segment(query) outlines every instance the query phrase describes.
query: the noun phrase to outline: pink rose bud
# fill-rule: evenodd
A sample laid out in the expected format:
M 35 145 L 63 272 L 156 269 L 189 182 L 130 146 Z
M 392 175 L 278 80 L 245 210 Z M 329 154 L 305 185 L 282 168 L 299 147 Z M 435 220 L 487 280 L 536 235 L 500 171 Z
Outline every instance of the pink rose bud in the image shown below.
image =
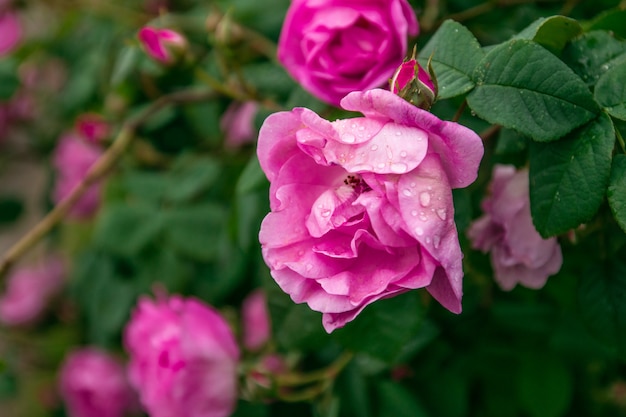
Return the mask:
M 69 353 L 60 369 L 59 384 L 60 393 L 65 403 L 67 411 L 69 417 L 123 417 L 127 411 L 133 409 L 135 405 L 134 393 L 127 380 L 125 369 L 117 360 L 107 353 L 94 348 L 86 348 Z
M 227 417 L 233 412 L 237 396 L 237 367 L 239 359 L 239 350 L 229 325 L 217 311 L 196 299 L 173 296 L 154 301 L 146 297 L 141 298 L 125 330 L 124 342 L 130 358 L 129 367 L 130 382 L 139 392 L 141 402 L 151 417 Z
M 516 171 L 515 167 L 508 165 L 495 165 L 491 185 L 491 195 L 481 202 L 484 214 L 471 225 L 467 233 L 472 243 L 473 248 L 490 253 L 496 281 L 503 290 L 510 291 L 518 284 L 530 288 L 537 289 L 544 286 L 549 276 L 558 272 L 562 264 L 562 255 L 560 246 L 556 238 L 543 239 L 533 225 L 530 209 L 528 171 L 524 169 Z
M 184 36 L 173 30 L 169 29 L 162 29 L 146 26 L 139 31 L 138 36 L 139 40 L 147 54 L 154 59 L 164 64 L 173 64 L 177 59 L 187 48 L 187 41 Z
M 93 113 L 86 113 L 79 116 L 78 117 L 75 123 L 75 130 L 81 137 L 84 140 L 91 143 L 99 143 L 108 137 L 110 133 L 110 126 L 101 115 Z
M 100 158 L 102 151 L 98 148 L 81 140 L 75 133 L 70 133 L 62 136 L 58 143 L 53 155 L 53 165 L 56 171 L 56 180 L 53 192 L 53 199 L 57 204 L 70 194 L 84 179 L 91 166 Z M 95 184 L 90 186 L 86 192 L 76 203 L 70 212 L 70 216 L 76 218 L 86 218 L 94 214 L 97 210 L 100 204 L 100 184 Z
M 9 11 L 2 12 L 0 9 L 0 57 L 8 54 L 14 50 L 18 45 L 22 37 L 22 26 L 16 13 Z
M 304 88 L 319 98 L 333 105 L 339 105 L 340 100 L 348 93 L 380 86 L 387 82 L 407 52 L 407 37 L 418 33 L 418 23 L 413 10 L 406 0 L 356 2 L 352 0 L 293 0 L 288 10 L 279 39 L 278 58 L 292 77 L 296 79 Z
M 47 306 L 51 298 L 55 296 L 62 288 L 65 275 L 65 269 L 62 261 L 55 257 L 51 257 L 38 265 L 15 269 L 8 277 L 5 292 L 0 298 L 0 321 L 6 325 L 19 325 L 30 324 L 38 318 Z
M 254 127 L 254 119 L 258 109 L 257 103 L 253 101 L 249 101 L 244 103 L 233 102 L 225 111 L 220 122 L 220 129 L 224 132 L 226 145 L 230 147 L 237 147 L 253 141 L 256 137 L 256 131 Z
M 345 110 L 360 112 L 365 116 L 328 122 L 306 107 L 273 114 L 266 119 L 260 131 L 257 150 L 260 164 L 270 182 L 270 213 L 263 219 L 259 236 L 265 261 L 278 285 L 297 303 L 306 302 L 312 309 L 323 313 L 323 326 L 330 332 L 352 320 L 370 303 L 414 289 L 425 288 L 446 308 L 455 313 L 461 312 L 462 282 L 462 257 L 455 223 L 451 188 L 467 187 L 475 180 L 483 151 L 482 141 L 475 132 L 456 123 L 441 120 L 432 114 L 411 104 L 389 91 L 375 89 L 348 94 L 340 103 Z
M 396 71 L 390 82 L 390 90 L 412 104 L 428 111 L 436 99 L 437 94 L 436 79 L 431 69 L 431 76 L 420 66 L 414 58 L 412 58 L 401 65 Z
M 257 290 L 250 294 L 244 301 L 242 307 L 243 343 L 246 348 L 251 351 L 256 351 L 263 347 L 269 339 L 271 334 L 271 327 L 269 313 L 267 307 L 267 303 L 265 295 L 262 290 Z

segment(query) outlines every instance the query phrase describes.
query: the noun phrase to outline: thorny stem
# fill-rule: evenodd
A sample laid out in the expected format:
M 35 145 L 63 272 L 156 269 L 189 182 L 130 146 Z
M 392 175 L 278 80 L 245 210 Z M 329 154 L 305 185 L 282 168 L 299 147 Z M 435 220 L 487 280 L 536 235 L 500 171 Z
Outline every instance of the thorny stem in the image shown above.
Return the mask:
M 159 98 L 140 114 L 136 117 L 127 121 L 122 127 L 113 143 L 91 167 L 82 181 L 43 218 L 28 232 L 10 248 L 6 251 L 0 263 L 0 277 L 4 275 L 15 262 L 58 224 L 88 189 L 92 185 L 101 180 L 111 169 L 126 150 L 132 141 L 136 130 L 154 114 L 164 107 L 176 103 L 203 101 L 216 94 L 212 91 L 194 89 L 177 92 Z
M 458 121 L 462 115 L 467 106 L 467 102 L 468 101 L 464 100 L 459 107 L 457 111 L 453 117 L 451 121 L 454 122 L 458 122 Z
M 494 136 L 501 130 L 502 126 L 498 125 L 492 125 L 479 134 L 479 135 L 483 142 L 487 141 L 488 140 L 492 137 Z

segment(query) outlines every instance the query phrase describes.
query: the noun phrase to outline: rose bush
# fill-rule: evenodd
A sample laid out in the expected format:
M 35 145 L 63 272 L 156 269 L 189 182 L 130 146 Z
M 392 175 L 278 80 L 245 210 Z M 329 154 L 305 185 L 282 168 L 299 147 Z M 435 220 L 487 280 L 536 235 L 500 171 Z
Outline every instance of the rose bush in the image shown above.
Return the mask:
M 329 332 L 349 322 L 371 302 L 424 286 L 443 306 L 456 313 L 461 311 L 462 258 L 455 224 L 451 188 L 465 187 L 475 180 L 483 151 L 482 141 L 474 132 L 456 123 L 443 121 L 386 90 L 375 90 L 349 93 L 341 102 L 343 109 L 362 112 L 364 117 L 328 122 L 306 108 L 273 114 L 264 123 L 259 134 L 258 153 L 260 164 L 270 182 L 270 212 L 262 222 L 260 233 L 263 255 L 277 284 L 298 303 L 306 302 L 313 309 L 323 313 L 323 326 Z
M 530 209 L 528 169 L 516 170 L 514 166 L 505 165 L 495 165 L 493 172 L 490 195 L 482 201 L 482 208 L 485 214 L 474 222 L 467 231 L 474 248 L 490 254 L 496 282 L 504 290 L 510 291 L 518 284 L 535 289 L 543 287 L 549 276 L 558 272 L 562 264 L 562 255 L 560 246 L 556 238 L 543 239 L 533 226 Z
M 106 352 L 93 348 L 84 348 L 72 352 L 66 357 L 59 373 L 59 387 L 61 396 L 66 404 L 67 412 L 70 417 L 123 417 L 126 412 L 135 406 L 134 394 L 126 378 L 124 366 Z
M 236 370 L 239 357 L 239 350 L 228 324 L 215 310 L 196 299 L 173 296 L 155 301 L 145 297 L 140 300 L 125 330 L 124 341 L 130 357 L 129 366 L 130 383 L 139 391 L 141 402 L 151 417 L 226 417 L 233 411 L 237 395 Z
M 349 92 L 377 87 L 387 82 L 407 53 L 407 36 L 418 34 L 418 24 L 414 12 L 406 0 L 381 0 L 362 2 L 347 0 L 334 1 L 326 0 L 293 0 L 286 16 L 279 39 L 278 58 L 292 76 L 307 90 L 319 98 L 333 105 L 338 105 L 341 99 Z

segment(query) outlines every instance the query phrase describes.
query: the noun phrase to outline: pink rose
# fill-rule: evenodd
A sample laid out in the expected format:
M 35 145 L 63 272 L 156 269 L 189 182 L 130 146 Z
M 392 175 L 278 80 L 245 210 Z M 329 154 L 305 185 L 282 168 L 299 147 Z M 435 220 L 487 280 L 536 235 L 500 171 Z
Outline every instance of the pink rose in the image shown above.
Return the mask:
M 529 288 L 537 289 L 544 286 L 548 277 L 559 271 L 562 264 L 562 255 L 560 246 L 556 238 L 543 239 L 533 225 L 530 209 L 528 171 L 523 169 L 516 172 L 515 167 L 507 165 L 495 165 L 491 185 L 491 195 L 481 202 L 484 214 L 471 225 L 467 233 L 472 243 L 473 248 L 486 252 L 491 252 L 491 259 L 496 281 L 503 290 L 512 290 L 518 283 Z
M 94 348 L 86 348 L 70 353 L 66 358 L 60 370 L 59 385 L 61 395 L 66 405 L 69 417 L 121 417 L 134 406 L 134 394 L 127 380 L 124 367 L 115 359 L 107 353 Z
M 288 10 L 279 40 L 278 57 L 289 73 L 306 89 L 319 98 L 333 105 L 338 105 L 341 99 L 350 92 L 378 87 L 387 82 L 407 53 L 407 36 L 418 34 L 418 24 L 413 10 L 406 0 L 373 0 L 358 2 L 351 0 L 293 0 Z
M 139 40 L 147 54 L 154 59 L 164 64 L 172 64 L 176 59 L 176 54 L 185 50 L 187 46 L 187 42 L 184 36 L 173 30 L 167 29 L 162 29 L 146 26 L 141 29 L 138 34 Z
M 22 26 L 18 17 L 14 12 L 8 11 L 2 12 L 0 9 L 0 57 L 8 54 L 16 48 L 22 37 Z
M 265 295 L 262 290 L 256 290 L 249 295 L 244 301 L 242 305 L 242 315 L 243 343 L 246 349 L 253 351 L 260 349 L 266 344 L 270 337 L 271 333 L 271 324 Z
M 228 107 L 224 113 L 220 122 L 220 128 L 225 134 L 225 141 L 227 146 L 233 147 L 237 147 L 253 141 L 257 133 L 254 127 L 254 119 L 258 109 L 257 103 L 253 101 L 249 101 L 244 103 L 234 102 Z
M 82 181 L 93 164 L 98 160 L 102 153 L 101 149 L 82 141 L 75 133 L 70 133 L 62 136 L 54 152 L 53 159 L 53 163 L 57 175 L 53 193 L 54 203 L 58 203 L 70 194 L 77 185 Z M 76 218 L 83 218 L 91 216 L 98 209 L 100 202 L 100 184 L 93 184 L 86 192 L 76 203 L 70 212 L 70 215 Z
M 108 137 L 110 132 L 110 126 L 101 115 L 94 113 L 85 113 L 77 117 L 75 124 L 75 130 L 81 137 L 84 140 L 91 143 L 99 143 Z
M 141 402 L 151 417 L 227 417 L 233 410 L 237 396 L 237 370 L 239 351 L 230 328 L 217 311 L 195 299 L 172 296 L 154 301 L 148 298 L 141 298 L 125 330 L 124 341 L 130 357 L 129 376 L 131 383 L 139 392 Z
M 462 283 L 462 258 L 455 224 L 451 188 L 465 187 L 474 181 L 483 152 L 482 142 L 474 132 L 456 123 L 443 121 L 388 91 L 376 90 L 349 93 L 341 102 L 343 109 L 362 112 L 364 117 L 328 122 L 304 107 L 274 114 L 267 118 L 260 132 L 258 144 L 259 161 L 270 182 L 270 212 L 262 222 L 260 233 L 263 255 L 276 282 L 297 303 L 306 302 L 314 310 L 322 312 L 324 328 L 329 332 L 352 320 L 369 303 L 413 289 L 425 287 L 443 306 L 456 313 L 461 311 Z
M 52 297 L 56 295 L 62 288 L 65 275 L 65 269 L 62 261 L 55 257 L 50 257 L 39 265 L 15 269 L 9 276 L 4 294 L 0 298 L 0 321 L 7 325 L 20 325 L 29 324 L 39 317 Z

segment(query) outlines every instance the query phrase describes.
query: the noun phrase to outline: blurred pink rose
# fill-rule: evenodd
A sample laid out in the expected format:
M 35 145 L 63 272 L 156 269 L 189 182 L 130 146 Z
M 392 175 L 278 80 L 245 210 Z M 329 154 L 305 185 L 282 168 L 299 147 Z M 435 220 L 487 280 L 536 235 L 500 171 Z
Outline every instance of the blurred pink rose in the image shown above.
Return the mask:
M 249 101 L 244 103 L 234 102 L 228 107 L 224 113 L 220 122 L 220 128 L 225 134 L 225 139 L 226 145 L 233 147 L 237 147 L 253 141 L 257 135 L 254 126 L 254 119 L 258 109 L 257 103 L 253 101 Z
M 560 246 L 556 238 L 543 239 L 533 225 L 530 211 L 528 171 L 524 169 L 516 171 L 515 167 L 506 165 L 495 165 L 491 185 L 491 195 L 482 202 L 482 207 L 485 214 L 474 222 L 467 232 L 474 248 L 485 252 L 491 252 L 491 259 L 496 281 L 503 290 L 512 290 L 517 284 L 536 289 L 544 286 L 548 277 L 559 271 L 562 264 L 562 255 Z
M 50 300 L 54 296 L 61 290 L 65 276 L 65 270 L 63 262 L 59 258 L 51 257 L 40 264 L 16 269 L 8 276 L 5 292 L 0 298 L 0 321 L 7 325 L 22 325 L 31 323 L 40 316 Z
M 172 296 L 154 301 L 148 298 L 141 298 L 125 330 L 124 341 L 130 357 L 129 368 L 129 377 L 132 385 L 139 391 L 141 402 L 151 417 L 227 417 L 233 410 L 237 396 L 237 368 L 239 357 L 239 350 L 229 326 L 216 310 L 195 299 Z
M 101 115 L 94 113 L 85 113 L 77 117 L 75 124 L 75 130 L 85 141 L 96 144 L 102 141 L 108 137 L 110 132 L 110 126 Z
M 82 181 L 92 165 L 98 160 L 102 153 L 100 149 L 83 141 L 74 133 L 67 133 L 61 137 L 54 152 L 53 159 L 53 164 L 56 171 L 56 181 L 53 192 L 53 198 L 56 204 L 63 200 Z M 100 202 L 100 185 L 94 183 L 76 203 L 70 212 L 70 215 L 76 218 L 85 218 L 91 216 L 98 209 Z
M 69 417 L 122 417 L 129 410 L 134 408 L 134 394 L 127 380 L 124 367 L 114 358 L 107 353 L 94 348 L 86 348 L 70 353 L 66 358 L 60 370 L 59 381 L 59 389 L 66 406 Z
M 266 297 L 262 290 L 256 290 L 249 295 L 244 301 L 242 305 L 242 313 L 243 343 L 246 349 L 253 351 L 260 349 L 266 344 L 270 337 L 271 333 L 271 326 Z
M 146 26 L 139 31 L 138 36 L 139 40 L 147 54 L 154 59 L 165 64 L 170 64 L 174 62 L 176 58 L 174 53 L 182 51 L 187 47 L 187 41 L 183 36 L 174 30 L 166 29 L 162 29 Z
M 261 128 L 258 144 L 259 161 L 270 182 L 270 212 L 262 222 L 260 233 L 263 255 L 276 282 L 297 303 L 306 302 L 314 310 L 322 312 L 324 328 L 329 332 L 352 320 L 367 304 L 413 289 L 425 287 L 443 306 L 456 313 L 461 311 L 462 283 L 462 258 L 455 224 L 451 188 L 465 187 L 474 181 L 483 152 L 482 142 L 474 132 L 456 123 L 443 121 L 388 91 L 376 90 L 349 93 L 341 102 L 343 109 L 361 112 L 365 117 L 328 122 L 308 109 L 300 108 L 270 115 Z
M 22 27 L 19 18 L 16 13 L 9 11 L 2 12 L 0 9 L 0 57 L 8 54 L 16 48 L 22 37 Z
M 350 0 L 293 0 L 288 10 L 279 40 L 278 57 L 289 73 L 307 90 L 319 98 L 333 105 L 338 105 L 341 99 L 349 92 L 377 87 L 386 83 L 405 57 L 407 50 L 407 36 L 418 34 L 418 24 L 413 10 L 406 0 L 380 0 L 361 2 Z

